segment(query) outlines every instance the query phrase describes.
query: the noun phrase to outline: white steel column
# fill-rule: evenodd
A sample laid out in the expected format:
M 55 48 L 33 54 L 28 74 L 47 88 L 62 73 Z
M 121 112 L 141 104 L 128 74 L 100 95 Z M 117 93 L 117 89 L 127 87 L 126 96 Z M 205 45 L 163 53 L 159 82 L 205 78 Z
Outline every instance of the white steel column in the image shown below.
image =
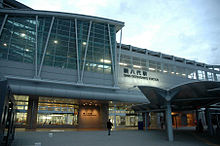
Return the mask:
M 40 78 L 40 76 L 43 64 L 46 52 L 49 40 L 50 36 L 54 21 L 55 17 L 53 15 L 51 22 L 50 28 L 48 33 L 47 40 L 46 41 L 44 50 L 41 62 L 38 74 L 38 78 Z
M 116 105 L 114 105 L 114 128 L 118 127 L 117 126 L 116 119 Z
M 115 56 L 114 60 L 115 64 L 115 75 L 116 73 L 115 77 L 116 76 L 115 81 L 115 83 L 116 81 L 115 86 L 118 86 L 118 68 L 119 70 L 118 66 L 119 62 L 118 64 L 117 54 L 118 55 L 117 49 L 116 36 L 116 28 L 114 28 L 115 40 L 115 49 L 114 47 Z
M 37 70 L 38 56 L 37 57 L 38 50 L 37 52 L 38 46 L 37 47 L 38 38 L 37 40 L 38 34 L 38 17 L 36 14 L 36 21 L 35 19 L 36 24 L 35 31 L 35 77 L 37 77 Z
M 0 29 L 0 38 L 2 33 L 2 32 L 7 19 L 8 15 L 9 14 L 5 14 L 5 16 Z
M 166 113 L 166 119 L 167 129 L 168 139 L 169 141 L 173 141 L 174 139 L 173 135 L 172 120 L 171 111 L 172 113 L 171 108 L 170 102 L 167 102 L 167 103 L 166 107 L 167 105 Z
M 113 76 L 114 86 L 116 86 L 115 75 L 115 68 L 113 68 L 117 65 L 114 65 L 113 58 L 112 44 L 111 41 L 110 28 L 109 24 L 108 23 L 108 28 L 109 40 L 110 48 L 111 56 L 111 60 L 112 66 Z
M 118 63 L 120 63 L 121 50 L 121 46 L 122 36 L 122 28 L 120 34 L 120 39 L 119 50 L 119 54 L 117 55 L 119 55 L 118 59 Z M 119 67 L 119 64 L 118 65 Z
M 84 71 L 86 60 L 87 53 L 89 41 L 90 34 L 92 22 L 91 20 L 90 23 L 88 33 L 86 47 L 84 56 L 84 60 L 82 69 L 81 78 L 80 82 L 82 83 L 82 82 Z
M 80 80 L 80 72 L 79 59 L 79 55 L 78 44 L 78 40 L 77 27 L 77 19 L 75 19 L 75 26 L 76 40 L 76 45 L 77 59 L 77 81 L 79 84 Z

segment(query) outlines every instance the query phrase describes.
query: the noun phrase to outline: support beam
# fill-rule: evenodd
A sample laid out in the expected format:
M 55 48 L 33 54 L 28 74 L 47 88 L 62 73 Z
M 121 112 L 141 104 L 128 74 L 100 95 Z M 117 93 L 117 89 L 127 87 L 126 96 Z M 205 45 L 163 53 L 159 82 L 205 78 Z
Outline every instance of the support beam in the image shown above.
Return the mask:
M 208 126 L 208 132 L 212 137 L 214 135 L 214 131 L 211 117 L 210 109 L 207 108 L 205 112 L 207 124 Z
M 167 129 L 168 139 L 169 141 L 173 141 L 174 139 L 173 133 L 172 122 L 172 120 L 171 111 L 172 113 L 171 108 L 170 102 L 167 102 L 166 118 L 166 122 L 167 126 L 166 125 Z
M 149 124 L 148 125 L 149 121 L 149 115 L 148 117 L 149 113 L 147 112 L 145 112 L 145 128 L 146 132 L 148 130 L 148 126 Z
M 5 16 L 0 29 L 0 38 L 2 33 L 2 32 L 7 19 L 8 15 L 9 14 L 5 14 Z
M 87 53 L 89 42 L 90 34 L 92 23 L 92 21 L 90 21 L 90 23 L 87 37 L 86 47 L 84 56 L 84 60 L 82 69 L 80 82 L 83 83 L 82 79 L 83 80 L 84 71 L 86 60 Z
M 113 78 L 114 86 L 116 86 L 116 82 L 115 69 L 116 64 L 115 63 L 113 57 L 113 52 L 111 40 L 110 29 L 110 27 L 108 23 L 108 28 L 109 42 L 110 48 L 111 58 L 112 70 L 113 74 Z
M 41 62 L 38 74 L 38 78 L 40 78 L 42 68 L 45 56 L 48 44 L 50 36 L 54 21 L 55 17 L 53 15 L 51 22 L 51 23 L 48 34 L 44 49 L 44 50 Z
M 114 105 L 114 128 L 118 127 L 117 126 L 116 121 L 116 105 Z
M 81 82 L 80 81 L 80 67 L 79 56 L 78 43 L 78 39 L 77 26 L 77 19 L 75 19 L 75 26 L 76 40 L 76 45 L 77 59 L 77 83 Z
M 38 39 L 38 17 L 36 14 L 36 18 L 35 23 L 36 21 L 35 30 L 35 79 L 37 76 L 37 70 L 38 58 L 37 53 L 38 55 L 38 48 L 37 44 L 38 40 L 37 37 Z

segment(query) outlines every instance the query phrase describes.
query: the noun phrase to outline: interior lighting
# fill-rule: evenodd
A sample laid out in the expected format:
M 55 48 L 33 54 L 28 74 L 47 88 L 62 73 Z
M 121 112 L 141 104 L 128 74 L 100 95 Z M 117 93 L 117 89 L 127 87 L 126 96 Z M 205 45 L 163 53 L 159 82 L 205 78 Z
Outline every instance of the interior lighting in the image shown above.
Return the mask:
M 85 46 L 87 43 L 85 42 L 81 43 Z
M 153 68 L 148 68 L 150 69 L 148 70 L 155 71 L 155 69 Z
M 181 74 L 184 76 L 186 76 L 186 74 Z
M 174 74 L 174 72 L 171 72 L 171 74 Z
M 120 61 L 119 65 L 126 66 L 128 65 L 125 63 L 121 63 Z
M 162 71 L 165 73 L 168 71 L 164 70 Z
M 7 44 L 5 43 L 2 45 L 7 46 Z
M 25 51 L 29 52 L 30 50 L 29 49 L 25 49 Z
M 21 37 L 25 37 L 27 35 L 25 33 L 21 33 Z
M 141 68 L 141 66 L 135 65 L 132 66 L 135 68 Z
M 180 73 L 177 72 L 176 74 L 178 75 Z
M 59 42 L 56 40 L 54 40 L 54 43 L 57 44 Z
M 106 63 L 111 63 L 111 61 L 109 60 L 102 59 L 99 61 Z

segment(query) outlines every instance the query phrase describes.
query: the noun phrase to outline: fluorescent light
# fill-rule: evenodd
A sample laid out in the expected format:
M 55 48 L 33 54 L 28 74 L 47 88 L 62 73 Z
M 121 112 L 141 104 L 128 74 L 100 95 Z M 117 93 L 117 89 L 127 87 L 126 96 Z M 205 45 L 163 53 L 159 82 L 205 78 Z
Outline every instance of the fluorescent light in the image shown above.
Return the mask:
M 184 76 L 186 76 L 186 74 L 181 74 Z
M 81 43 L 85 46 L 87 43 L 85 42 Z
M 56 40 L 54 40 L 54 43 L 57 44 L 59 42 Z
M 174 72 L 171 72 L 171 74 L 174 74 Z
M 168 71 L 164 70 L 162 71 L 165 73 Z
M 135 65 L 132 66 L 136 68 L 141 68 L 141 66 Z
M 178 75 L 180 73 L 177 72 L 176 74 Z
M 27 35 L 25 33 L 21 33 L 21 37 L 25 37 Z
M 5 43 L 2 45 L 7 46 L 7 44 Z
M 102 59 L 99 61 L 106 63 L 111 63 L 111 61 L 109 60 Z
M 30 50 L 29 49 L 25 49 L 25 51 L 29 52 Z
M 126 66 L 128 65 L 125 63 L 121 63 L 120 61 L 119 65 Z
M 155 71 L 155 69 L 153 68 L 148 68 L 150 69 L 148 70 Z

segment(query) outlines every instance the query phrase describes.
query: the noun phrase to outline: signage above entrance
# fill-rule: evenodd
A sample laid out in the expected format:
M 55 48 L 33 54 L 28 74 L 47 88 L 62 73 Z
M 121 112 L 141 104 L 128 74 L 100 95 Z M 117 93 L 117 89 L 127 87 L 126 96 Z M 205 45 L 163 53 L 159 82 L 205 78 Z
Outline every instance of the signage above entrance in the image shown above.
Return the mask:
M 159 79 L 158 78 L 150 77 L 148 74 L 148 72 L 142 70 L 138 70 L 126 68 L 123 68 L 123 71 L 124 77 L 129 77 L 133 78 L 142 79 L 154 81 L 159 81 Z

